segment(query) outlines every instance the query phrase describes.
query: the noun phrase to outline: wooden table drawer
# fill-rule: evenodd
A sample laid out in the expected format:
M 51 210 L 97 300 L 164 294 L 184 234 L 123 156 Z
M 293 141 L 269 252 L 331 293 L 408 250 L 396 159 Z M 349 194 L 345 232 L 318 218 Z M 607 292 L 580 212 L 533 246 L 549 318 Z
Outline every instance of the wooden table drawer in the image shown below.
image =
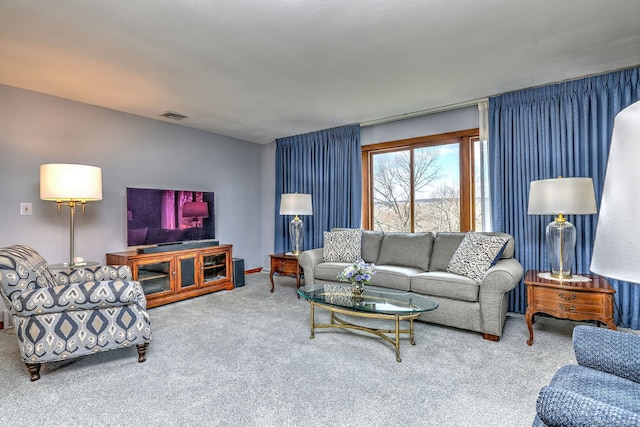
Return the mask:
M 595 305 L 597 304 L 579 304 L 568 302 L 559 302 L 547 307 L 550 309 L 556 310 L 562 313 L 586 314 L 601 315 L 605 315 L 605 309 L 603 304 Z
M 542 304 L 548 304 L 548 301 L 562 303 L 577 305 L 602 305 L 608 294 L 603 294 L 566 290 L 562 290 L 540 287 L 532 288 L 533 294 L 533 300 L 535 305 Z
M 271 267 L 273 271 L 279 274 L 297 274 L 298 270 L 298 263 L 294 261 L 291 261 L 274 259 L 273 258 Z

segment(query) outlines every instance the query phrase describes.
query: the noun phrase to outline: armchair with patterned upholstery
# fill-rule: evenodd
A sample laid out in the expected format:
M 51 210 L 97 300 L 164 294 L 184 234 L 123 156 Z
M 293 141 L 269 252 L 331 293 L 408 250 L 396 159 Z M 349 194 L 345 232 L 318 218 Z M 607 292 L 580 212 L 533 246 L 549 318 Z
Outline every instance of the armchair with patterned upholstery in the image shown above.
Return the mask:
M 101 266 L 51 272 L 46 261 L 34 250 L 28 246 L 16 245 L 0 249 L 0 293 L 12 317 L 21 354 L 33 381 L 40 379 L 40 367 L 42 363 L 70 359 L 93 353 L 136 345 L 139 363 L 146 361 L 146 350 L 151 338 L 150 320 L 146 310 L 146 300 L 140 284 L 133 280 L 128 266 Z

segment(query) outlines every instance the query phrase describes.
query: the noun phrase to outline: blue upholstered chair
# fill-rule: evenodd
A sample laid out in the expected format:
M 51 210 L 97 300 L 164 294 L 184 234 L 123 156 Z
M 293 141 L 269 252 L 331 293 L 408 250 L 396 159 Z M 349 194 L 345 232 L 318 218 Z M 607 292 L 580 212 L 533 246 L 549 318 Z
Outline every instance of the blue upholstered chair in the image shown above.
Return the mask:
M 581 325 L 575 328 L 573 334 L 574 351 L 578 365 L 568 365 L 559 369 L 548 386 L 542 388 L 537 401 L 536 417 L 532 426 L 622 426 L 627 427 L 640 426 L 640 336 L 607 329 Z
M 131 272 L 128 266 L 102 266 L 63 271 L 52 273 L 44 259 L 34 250 L 28 247 L 16 245 L 0 249 L 0 294 L 11 313 L 22 357 L 34 381 L 40 379 L 40 367 L 42 363 L 69 359 L 92 353 L 137 345 L 139 363 L 146 360 L 146 350 L 151 338 L 150 320 L 146 310 L 146 300 L 139 282 L 131 280 Z

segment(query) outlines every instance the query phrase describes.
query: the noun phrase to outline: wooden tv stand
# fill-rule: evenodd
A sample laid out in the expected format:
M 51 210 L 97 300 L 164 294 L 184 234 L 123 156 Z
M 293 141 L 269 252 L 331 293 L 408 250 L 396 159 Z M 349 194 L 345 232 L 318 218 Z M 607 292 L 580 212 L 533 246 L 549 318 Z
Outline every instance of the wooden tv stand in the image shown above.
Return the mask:
M 232 244 L 223 244 L 218 246 L 173 250 L 165 252 L 147 253 L 139 253 L 135 251 L 118 252 L 106 254 L 106 260 L 108 265 L 127 265 L 132 269 L 133 279 L 140 282 L 147 298 L 147 307 L 150 308 L 202 295 L 224 289 L 229 290 L 234 289 L 232 266 Z

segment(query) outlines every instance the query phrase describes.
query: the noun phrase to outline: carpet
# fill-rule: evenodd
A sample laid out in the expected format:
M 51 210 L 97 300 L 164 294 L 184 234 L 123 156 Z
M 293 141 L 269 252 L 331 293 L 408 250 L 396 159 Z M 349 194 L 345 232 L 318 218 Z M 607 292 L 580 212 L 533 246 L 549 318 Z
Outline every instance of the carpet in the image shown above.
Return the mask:
M 135 348 L 116 350 L 43 366 L 40 380 L 32 383 L 20 357 L 14 330 L 0 330 L 0 425 L 25 426 L 48 425 L 117 426 L 326 426 L 531 426 L 538 392 L 561 366 L 575 362 L 570 336 L 576 323 L 541 317 L 535 323 L 535 343 L 527 347 L 528 332 L 523 316 L 509 314 L 502 339 L 499 343 L 483 340 L 480 334 L 421 322 L 415 323 L 416 347 L 403 340 L 401 347 L 402 362 L 397 363 L 393 346 L 372 335 L 356 331 L 320 330 L 309 340 L 309 303 L 296 297 L 294 280 L 277 276 L 275 293 L 270 293 L 267 273 L 248 274 L 246 286 L 150 309 L 153 335 L 145 363 L 139 365 Z M 316 310 L 318 321 L 327 321 L 329 315 L 324 310 Z M 362 322 L 380 322 L 372 319 L 358 319 Z

